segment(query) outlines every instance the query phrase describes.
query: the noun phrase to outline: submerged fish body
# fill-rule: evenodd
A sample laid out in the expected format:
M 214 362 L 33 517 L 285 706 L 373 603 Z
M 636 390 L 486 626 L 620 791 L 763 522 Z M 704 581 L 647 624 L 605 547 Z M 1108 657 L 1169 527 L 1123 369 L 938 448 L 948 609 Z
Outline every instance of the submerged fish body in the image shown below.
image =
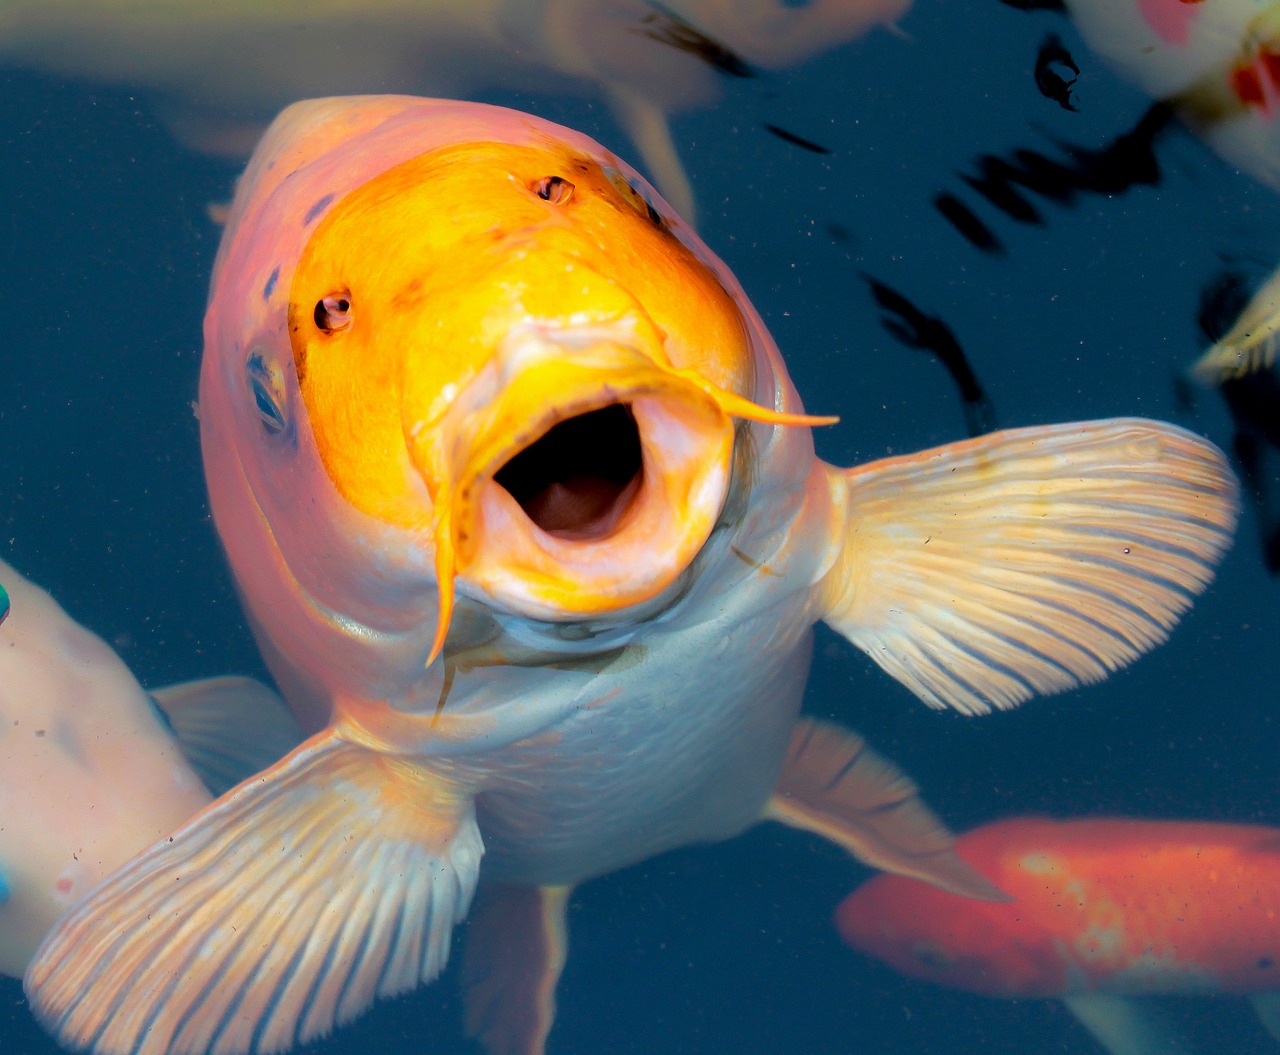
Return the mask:
M 988 996 L 1063 999 L 1112 1052 L 1137 1053 L 1185 1050 L 1125 997 L 1155 994 L 1233 994 L 1251 996 L 1265 1024 L 1280 1040 L 1280 921 L 1280 829 L 1251 825 L 1107 818 L 1058 821 L 1030 816 L 992 823 L 964 834 L 957 841 L 957 853 L 1013 899 L 998 903 L 958 898 L 905 877 L 877 876 L 846 898 L 835 914 L 846 942 L 911 976 Z
M 185 823 L 213 800 L 200 773 L 210 761 L 230 762 L 222 732 L 202 739 L 194 726 L 211 719 L 233 724 L 246 703 L 258 714 L 250 723 L 260 738 L 250 753 L 257 766 L 271 762 L 270 743 L 263 752 L 264 717 L 288 731 L 292 724 L 265 688 L 247 679 L 227 678 L 172 687 L 149 696 L 106 642 L 70 619 L 52 597 L 0 560 L 0 842 L 0 974 L 20 977 L 42 939 L 72 903 L 140 850 Z M 293 744 L 275 739 L 277 756 Z M 189 760 L 179 736 L 189 732 Z M 254 769 L 238 768 L 237 780 Z M 6 589 L 11 607 L 4 617 Z
M 571 886 L 674 846 L 726 838 L 765 818 L 819 833 L 870 863 L 984 899 L 1003 896 L 955 858 L 949 838 L 906 780 L 851 733 L 797 716 L 814 621 L 824 619 L 929 704 L 975 713 L 1099 679 L 1164 638 L 1228 546 L 1236 512 L 1235 483 L 1216 448 L 1175 427 L 1133 418 L 1017 430 L 843 471 L 815 458 L 806 417 L 771 338 L 733 275 L 632 169 L 581 134 L 501 108 L 398 96 L 298 103 L 276 120 L 241 181 L 214 272 L 200 394 L 202 441 L 214 517 L 263 649 L 287 698 L 315 735 L 288 758 L 223 797 L 172 839 L 142 854 L 81 904 L 44 946 L 25 982 L 37 1015 L 66 1042 L 108 1053 L 280 1051 L 352 1018 L 372 1001 L 434 978 L 480 883 L 464 956 L 469 1028 L 493 1053 L 541 1052 L 565 951 L 564 906 Z
M 8 0 L 0 8 L 0 62 L 36 67 L 69 77 L 127 84 L 154 93 L 162 116 L 183 139 L 210 153 L 246 157 L 268 120 L 285 105 L 312 96 L 385 90 L 463 98 L 499 88 L 598 97 L 611 106 L 664 192 L 684 210 L 692 208 L 692 191 L 667 125 L 669 114 L 714 102 L 721 94 L 722 66 L 781 68 L 848 42 L 907 13 L 911 0 L 817 0 L 798 6 L 779 0 L 519 0 L 276 0 L 234 0 L 195 5 L 183 0 Z

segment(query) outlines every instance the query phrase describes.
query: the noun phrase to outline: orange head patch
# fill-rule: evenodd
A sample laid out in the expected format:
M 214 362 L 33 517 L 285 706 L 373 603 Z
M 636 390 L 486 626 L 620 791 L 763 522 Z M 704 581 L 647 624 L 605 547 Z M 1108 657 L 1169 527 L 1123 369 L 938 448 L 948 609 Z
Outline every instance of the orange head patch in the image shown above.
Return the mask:
M 611 612 L 653 597 L 674 581 L 710 535 L 727 492 L 736 416 L 791 425 L 831 420 L 781 414 L 749 402 L 754 366 L 746 329 L 734 299 L 618 170 L 549 140 L 541 148 L 489 142 L 444 147 L 403 162 L 345 196 L 318 224 L 299 261 L 290 290 L 290 333 L 301 392 L 321 458 L 338 491 L 359 510 L 416 533 L 435 550 L 441 610 L 433 657 L 444 643 L 456 576 L 510 610 L 533 618 L 572 619 Z

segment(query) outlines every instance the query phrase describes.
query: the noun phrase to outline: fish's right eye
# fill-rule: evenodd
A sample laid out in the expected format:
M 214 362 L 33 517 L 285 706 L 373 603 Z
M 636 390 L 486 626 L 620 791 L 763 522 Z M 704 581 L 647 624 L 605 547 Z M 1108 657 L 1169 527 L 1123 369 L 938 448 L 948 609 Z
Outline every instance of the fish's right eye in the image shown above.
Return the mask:
M 283 379 L 279 371 L 268 366 L 262 355 L 255 352 L 250 355 L 246 363 L 246 376 L 260 422 L 267 432 L 278 435 L 286 430 L 288 422 L 282 409 L 285 397 Z
M 575 188 L 574 184 L 560 176 L 548 176 L 537 180 L 533 185 L 533 189 L 538 196 L 554 205 L 561 205 L 567 203 L 573 195 Z

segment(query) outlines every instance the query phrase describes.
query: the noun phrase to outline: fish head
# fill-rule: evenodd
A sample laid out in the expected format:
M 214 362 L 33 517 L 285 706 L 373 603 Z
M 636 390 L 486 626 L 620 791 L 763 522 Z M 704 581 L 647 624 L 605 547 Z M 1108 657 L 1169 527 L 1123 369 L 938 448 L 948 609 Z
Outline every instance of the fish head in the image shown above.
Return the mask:
M 277 143 L 270 152 L 304 184 L 252 167 L 232 212 L 207 324 L 202 418 L 215 514 L 255 618 L 265 625 L 280 616 L 280 596 L 255 598 L 253 559 L 234 539 L 250 519 L 270 534 L 278 559 L 257 568 L 267 580 L 287 578 L 320 606 L 402 630 L 432 594 L 435 626 L 426 643 L 428 663 L 442 647 L 456 596 L 501 616 L 554 623 L 636 619 L 669 603 L 720 520 L 734 484 L 746 486 L 744 429 L 760 428 L 753 446 L 764 449 L 778 426 L 808 424 L 763 327 L 730 274 L 637 174 L 589 139 L 525 115 L 475 104 L 401 100 L 364 131 L 322 136 L 318 150 Z M 246 318 L 241 256 L 254 276 L 270 275 L 269 306 Z M 219 480 L 255 504 L 261 516 L 243 518 Z M 264 627 L 273 644 L 288 653 L 288 628 Z M 275 183 L 262 207 L 252 201 L 255 180 Z M 238 446 L 237 481 L 217 464 Z

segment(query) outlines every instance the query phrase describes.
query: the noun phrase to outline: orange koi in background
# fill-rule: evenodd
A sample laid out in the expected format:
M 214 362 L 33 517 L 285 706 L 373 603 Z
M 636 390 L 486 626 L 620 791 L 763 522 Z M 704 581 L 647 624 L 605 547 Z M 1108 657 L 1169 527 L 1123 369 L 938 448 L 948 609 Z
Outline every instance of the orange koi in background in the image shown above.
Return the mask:
M 1012 898 L 979 903 L 899 876 L 876 876 L 844 900 L 836 911 L 836 925 L 847 943 L 910 976 L 989 997 L 1060 999 L 1112 1055 L 1159 1055 L 1189 1051 L 1185 1041 L 1132 998 L 1143 995 L 1247 994 L 1268 1031 L 1280 1041 L 1280 829 L 1248 825 L 1110 818 L 1059 821 L 1027 816 L 988 824 L 961 835 L 955 847 L 961 858 Z

